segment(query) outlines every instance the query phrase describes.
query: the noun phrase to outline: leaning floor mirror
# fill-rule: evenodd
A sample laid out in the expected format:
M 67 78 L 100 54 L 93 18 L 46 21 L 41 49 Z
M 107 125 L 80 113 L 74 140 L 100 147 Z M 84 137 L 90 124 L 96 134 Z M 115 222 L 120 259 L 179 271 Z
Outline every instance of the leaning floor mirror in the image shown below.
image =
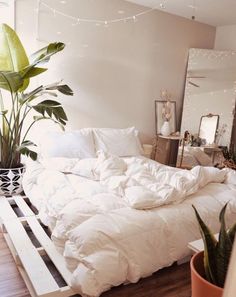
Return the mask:
M 236 80 L 236 52 L 208 50 L 204 49 L 189 49 L 189 58 L 186 79 L 185 93 L 181 127 L 181 134 L 189 135 L 179 149 L 177 166 L 190 168 L 197 165 L 210 166 L 220 162 L 222 155 L 222 150 L 230 147 L 232 140 L 232 130 L 235 114 Z

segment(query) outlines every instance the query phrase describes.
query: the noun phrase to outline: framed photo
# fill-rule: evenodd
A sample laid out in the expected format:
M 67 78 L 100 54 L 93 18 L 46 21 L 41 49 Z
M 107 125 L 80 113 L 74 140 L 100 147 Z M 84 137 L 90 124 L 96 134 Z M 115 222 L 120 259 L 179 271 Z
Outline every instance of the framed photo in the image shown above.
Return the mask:
M 163 111 L 165 108 L 167 101 L 170 112 L 170 116 L 169 120 L 170 128 L 170 132 L 172 133 L 176 132 L 177 123 L 176 114 L 176 101 L 169 101 L 159 100 L 155 100 L 155 125 L 156 133 L 157 135 L 161 133 L 161 128 L 165 121 L 165 117 L 163 115 Z

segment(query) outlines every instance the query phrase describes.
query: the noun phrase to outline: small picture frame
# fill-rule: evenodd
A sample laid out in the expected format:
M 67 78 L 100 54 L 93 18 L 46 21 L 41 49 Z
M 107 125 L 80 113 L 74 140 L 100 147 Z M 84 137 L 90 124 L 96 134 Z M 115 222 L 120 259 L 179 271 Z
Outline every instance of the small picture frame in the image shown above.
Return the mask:
M 155 123 L 156 135 L 161 134 L 161 128 L 163 125 L 165 120 L 163 116 L 163 108 L 164 108 L 167 101 L 164 100 L 155 100 Z M 170 128 L 170 132 L 171 134 L 175 132 L 176 132 L 177 123 L 176 114 L 176 101 L 168 101 L 169 102 L 170 110 L 171 115 L 169 120 Z

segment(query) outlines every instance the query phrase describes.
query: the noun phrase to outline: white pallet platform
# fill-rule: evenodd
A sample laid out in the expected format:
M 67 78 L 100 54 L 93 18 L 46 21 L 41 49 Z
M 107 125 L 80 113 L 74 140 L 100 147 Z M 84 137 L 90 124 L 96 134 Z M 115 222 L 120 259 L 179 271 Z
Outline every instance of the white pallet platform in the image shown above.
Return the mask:
M 26 197 L 20 196 L 13 196 L 9 198 L 2 196 L 0 198 L 0 215 L 2 230 L 3 234 L 10 249 L 18 269 L 21 274 L 32 297 L 68 297 L 75 294 L 70 286 L 71 272 L 66 267 L 64 258 L 57 250 L 41 225 L 38 218 L 34 213 L 26 202 Z M 50 259 L 64 280 L 66 285 L 60 288 L 43 260 L 41 255 L 47 255 Z M 32 242 L 23 225 L 28 225 L 41 246 L 37 249 Z M 18 217 L 11 206 L 16 205 L 22 213 L 23 217 Z

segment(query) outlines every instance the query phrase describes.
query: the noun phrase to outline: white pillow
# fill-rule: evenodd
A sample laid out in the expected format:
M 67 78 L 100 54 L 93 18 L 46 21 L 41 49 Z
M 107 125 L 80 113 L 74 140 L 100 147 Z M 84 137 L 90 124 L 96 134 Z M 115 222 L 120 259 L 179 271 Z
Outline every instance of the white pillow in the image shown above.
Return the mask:
M 86 158 L 92 158 L 96 157 L 95 149 L 92 131 L 89 129 L 82 129 L 77 131 L 67 132 L 49 132 L 45 135 L 40 143 L 40 152 L 42 157 L 45 158 L 61 157 L 68 158 L 77 158 L 81 159 Z
M 99 151 L 101 150 L 110 154 L 122 157 L 129 156 L 135 156 L 143 154 L 143 150 L 140 142 L 138 136 L 138 131 L 133 127 L 125 129 L 100 128 L 93 129 L 95 141 L 96 150 Z

